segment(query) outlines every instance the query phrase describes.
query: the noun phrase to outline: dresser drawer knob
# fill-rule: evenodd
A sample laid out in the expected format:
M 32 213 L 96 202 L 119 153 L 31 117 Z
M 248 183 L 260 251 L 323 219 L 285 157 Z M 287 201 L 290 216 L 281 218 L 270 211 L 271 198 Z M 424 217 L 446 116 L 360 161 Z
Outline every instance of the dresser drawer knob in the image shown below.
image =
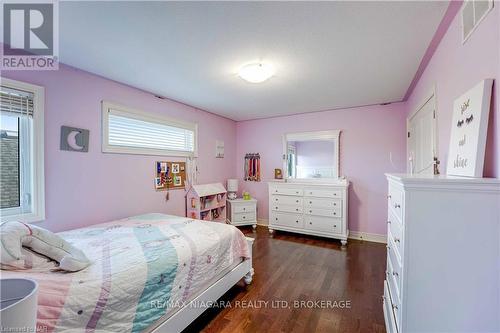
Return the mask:
M 310 204 L 312 204 L 312 201 L 309 201 Z
M 387 198 L 390 199 L 393 197 L 391 195 L 387 195 Z
M 309 213 L 312 213 L 312 210 L 309 210 Z
M 241 217 L 244 219 L 246 219 L 246 216 Z
M 299 211 L 298 207 L 297 209 L 296 207 L 296 211 Z
M 393 275 L 397 277 L 400 275 L 396 272 L 393 272 Z
M 389 251 L 390 250 L 390 246 L 388 245 L 386 245 L 386 247 Z
M 338 227 L 336 226 L 338 225 L 334 225 L 334 228 Z
M 398 204 L 395 204 L 394 206 L 395 208 L 399 208 L 402 207 Z
M 394 304 L 392 305 L 393 309 L 398 310 L 398 306 Z
M 309 222 L 310 225 L 312 225 L 312 222 Z
M 398 243 L 400 243 L 400 239 L 399 238 L 395 238 L 394 241 Z
M 296 219 L 296 223 L 299 223 L 298 219 L 297 221 Z
M 296 200 L 296 203 L 299 203 L 299 200 Z
M 278 218 L 276 216 L 275 220 L 278 221 Z
M 386 222 L 389 224 L 391 224 L 391 221 L 389 220 Z
M 333 212 L 333 215 L 336 215 L 336 212 Z

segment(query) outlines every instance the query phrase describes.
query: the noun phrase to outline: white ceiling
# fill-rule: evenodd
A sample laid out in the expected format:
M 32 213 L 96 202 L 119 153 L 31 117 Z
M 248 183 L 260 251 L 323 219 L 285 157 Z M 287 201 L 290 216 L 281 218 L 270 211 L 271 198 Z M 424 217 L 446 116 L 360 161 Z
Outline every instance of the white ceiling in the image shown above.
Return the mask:
M 60 2 L 60 56 L 61 62 L 236 120 L 242 120 L 396 101 L 402 99 L 449 3 L 432 1 L 398 2 L 141 2 Z M 241 65 L 258 60 L 272 63 L 277 71 L 276 76 L 261 84 L 246 83 L 236 74 Z

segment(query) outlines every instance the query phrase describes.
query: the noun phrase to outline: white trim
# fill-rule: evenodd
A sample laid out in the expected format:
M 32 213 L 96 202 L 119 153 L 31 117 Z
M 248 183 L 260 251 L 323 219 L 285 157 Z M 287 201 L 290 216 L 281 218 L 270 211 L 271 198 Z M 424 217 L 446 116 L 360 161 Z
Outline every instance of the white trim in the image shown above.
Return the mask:
M 188 157 L 192 156 L 197 158 L 198 154 L 198 124 L 184 121 L 162 115 L 154 114 L 131 108 L 103 100 L 101 103 L 102 119 L 102 152 L 107 153 L 132 154 L 165 156 Z M 194 131 L 194 152 L 186 152 L 171 150 L 152 149 L 114 146 L 108 144 L 109 138 L 108 132 L 109 112 L 107 112 L 111 109 L 132 118 L 139 120 L 160 123 L 167 125 L 188 129 Z
M 257 218 L 257 225 L 262 226 L 268 227 L 269 225 L 269 221 L 270 220 L 266 219 Z
M 434 136 L 433 148 L 434 152 L 434 158 L 439 159 L 438 142 L 438 126 L 437 121 L 439 116 L 436 90 L 436 84 L 433 84 L 431 90 L 426 96 L 422 102 L 407 116 L 406 123 L 406 169 L 407 173 L 411 173 L 409 161 L 409 157 L 410 147 L 409 148 L 410 141 L 408 135 L 410 131 L 410 120 L 417 115 L 417 114 L 426 104 L 430 100 L 434 97 L 434 110 L 435 116 L 432 123 Z
M 350 230 L 348 239 L 353 239 L 366 241 L 386 244 L 387 242 L 387 235 L 383 234 L 378 234 L 362 232 L 354 231 Z
M 287 133 L 283 134 L 282 140 L 283 150 L 283 172 L 285 181 L 290 182 L 317 182 L 318 180 L 322 182 L 330 182 L 339 178 L 340 168 L 340 163 L 339 159 L 340 153 L 340 142 L 339 142 L 341 130 L 326 130 L 322 131 L 317 131 L 301 132 Z M 295 178 L 288 178 L 287 161 L 288 146 L 287 141 L 323 141 L 325 140 L 334 140 L 335 144 L 334 157 L 334 170 L 336 178 L 323 178 L 319 179 L 311 178 L 303 178 L 299 179 Z
M 32 172 L 32 213 L 4 216 L 0 216 L 0 221 L 2 222 L 15 220 L 29 223 L 41 221 L 45 219 L 45 190 L 44 157 L 44 98 L 45 94 L 44 87 L 11 79 L 0 77 L 1 84 L 10 88 L 32 92 L 34 95 L 34 108 L 31 150 Z

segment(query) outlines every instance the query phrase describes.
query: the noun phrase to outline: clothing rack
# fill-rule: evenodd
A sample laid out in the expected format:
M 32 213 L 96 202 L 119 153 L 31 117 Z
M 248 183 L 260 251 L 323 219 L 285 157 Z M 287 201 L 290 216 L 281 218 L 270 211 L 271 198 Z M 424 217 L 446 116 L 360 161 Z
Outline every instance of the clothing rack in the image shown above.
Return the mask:
M 245 156 L 245 175 L 244 180 L 247 181 L 260 181 L 261 179 L 260 158 L 260 154 L 258 153 L 247 153 Z

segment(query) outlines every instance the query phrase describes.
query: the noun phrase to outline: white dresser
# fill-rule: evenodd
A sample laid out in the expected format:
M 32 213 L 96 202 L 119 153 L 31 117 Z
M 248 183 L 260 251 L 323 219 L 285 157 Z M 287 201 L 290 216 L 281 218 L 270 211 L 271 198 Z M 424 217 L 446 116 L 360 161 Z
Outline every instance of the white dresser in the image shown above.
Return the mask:
M 340 239 L 343 245 L 346 245 L 348 236 L 348 191 L 349 182 L 346 180 L 340 180 L 337 182 L 329 184 L 313 182 L 306 183 L 292 182 L 269 182 L 269 230 L 272 234 L 275 230 L 280 230 Z
M 257 216 L 256 212 L 257 200 L 253 199 L 246 200 L 242 199 L 234 199 L 232 200 L 227 200 L 228 218 L 231 225 L 237 226 L 252 225 L 255 230 L 257 223 Z
M 500 179 L 478 179 L 446 176 L 404 175 L 388 174 L 388 231 L 386 279 L 384 283 L 384 313 L 387 332 L 500 332 Z

